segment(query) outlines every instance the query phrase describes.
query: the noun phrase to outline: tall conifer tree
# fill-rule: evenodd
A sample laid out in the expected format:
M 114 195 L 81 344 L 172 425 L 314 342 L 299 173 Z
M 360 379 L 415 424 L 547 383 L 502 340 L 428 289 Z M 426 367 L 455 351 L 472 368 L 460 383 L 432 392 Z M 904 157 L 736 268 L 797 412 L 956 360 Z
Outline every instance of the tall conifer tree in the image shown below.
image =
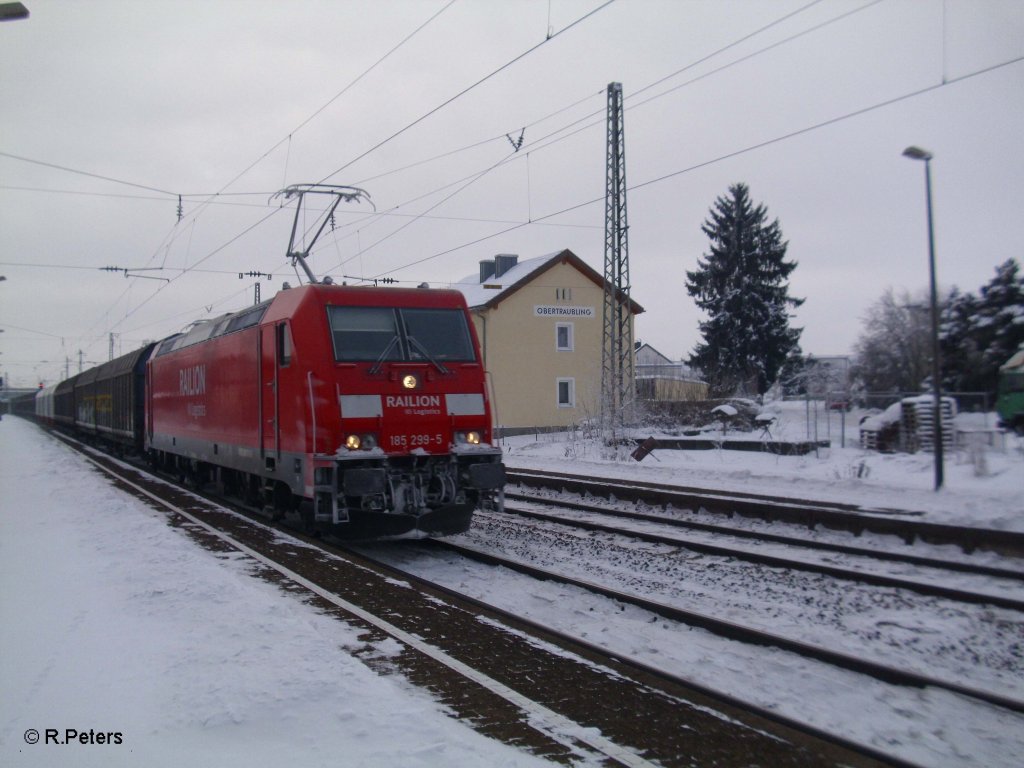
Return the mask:
M 997 388 L 1000 368 L 1024 343 L 1024 277 L 1016 260 L 1011 258 L 996 268 L 996 273 L 990 282 L 980 289 L 980 296 L 956 293 L 944 307 L 940 332 L 944 386 L 951 391 L 987 392 L 994 398 Z
M 702 371 L 714 395 L 763 394 L 774 381 L 788 356 L 799 349 L 801 329 L 789 328 L 789 310 L 801 305 L 804 300 L 789 297 L 787 279 L 797 265 L 785 259 L 788 243 L 784 242 L 778 219 L 766 225 L 767 211 L 763 205 L 752 205 L 747 185 L 739 183 L 730 187 L 728 195 L 717 199 L 701 229 L 710 239 L 710 252 L 699 259 L 696 271 L 687 271 L 687 290 L 708 317 L 700 325 L 703 342 L 698 344 L 689 360 L 690 365 Z

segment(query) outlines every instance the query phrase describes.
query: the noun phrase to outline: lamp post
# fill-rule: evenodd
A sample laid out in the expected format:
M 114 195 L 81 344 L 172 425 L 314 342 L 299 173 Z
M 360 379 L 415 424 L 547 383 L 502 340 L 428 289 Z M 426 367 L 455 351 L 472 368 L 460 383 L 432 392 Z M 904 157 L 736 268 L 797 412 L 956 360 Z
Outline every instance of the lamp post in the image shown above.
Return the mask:
M 930 162 L 933 156 L 929 151 L 911 145 L 903 151 L 903 156 L 915 160 L 924 160 L 925 166 L 927 213 L 928 229 L 932 347 L 932 380 L 933 398 L 935 491 L 941 490 L 944 480 L 943 455 L 944 451 L 941 412 L 941 396 L 940 359 L 938 325 L 939 327 L 932 204 Z

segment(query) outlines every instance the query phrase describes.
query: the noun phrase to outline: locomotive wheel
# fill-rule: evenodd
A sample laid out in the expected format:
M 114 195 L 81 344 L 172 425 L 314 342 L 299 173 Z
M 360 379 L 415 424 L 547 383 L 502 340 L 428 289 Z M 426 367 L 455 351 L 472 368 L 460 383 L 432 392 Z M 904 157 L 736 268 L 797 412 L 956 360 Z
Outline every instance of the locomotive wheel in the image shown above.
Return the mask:
M 276 521 L 282 520 L 288 512 L 293 511 L 296 506 L 295 500 L 290 488 L 284 483 L 279 482 L 274 485 L 270 500 L 273 511 L 272 519 Z
M 260 480 L 255 476 L 249 475 L 246 480 L 244 489 L 242 495 L 243 500 L 248 506 L 258 508 L 261 504 L 262 499 L 261 496 Z
M 319 538 L 321 534 L 315 525 L 313 503 L 304 501 L 299 504 L 298 510 L 300 521 L 300 527 L 302 532 L 315 538 Z

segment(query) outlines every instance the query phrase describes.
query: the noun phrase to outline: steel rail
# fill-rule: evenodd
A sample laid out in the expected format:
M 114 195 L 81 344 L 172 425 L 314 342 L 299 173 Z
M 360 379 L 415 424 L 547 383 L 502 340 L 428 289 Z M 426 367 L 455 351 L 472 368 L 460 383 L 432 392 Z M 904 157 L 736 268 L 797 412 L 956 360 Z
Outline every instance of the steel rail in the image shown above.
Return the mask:
M 704 554 L 734 558 L 772 567 L 816 573 L 839 579 L 849 580 L 877 586 L 909 590 L 925 596 L 938 597 L 974 604 L 986 604 L 1024 612 L 1024 600 L 986 593 L 978 593 L 933 583 L 916 581 L 905 578 L 867 572 L 839 566 L 798 560 L 737 548 L 622 528 L 597 522 L 567 518 L 554 514 L 512 507 L 506 506 L 506 510 L 520 516 L 592 531 L 625 536 L 646 542 L 680 547 Z
M 551 738 L 571 746 L 574 739 L 619 765 L 629 768 L 655 768 L 655 764 L 647 760 L 639 753 L 608 740 L 599 733 L 590 733 L 566 717 L 504 685 L 418 636 L 334 593 L 271 557 L 244 543 L 234 536 L 131 480 L 105 463 L 82 451 L 83 458 L 99 470 L 140 496 L 187 520 L 228 546 L 242 553 L 327 602 L 391 636 L 418 652 L 445 666 L 454 673 L 477 684 L 522 710 L 533 728 Z M 260 525 L 266 525 L 265 521 L 259 520 Z M 570 738 L 563 733 L 573 733 Z M 328 548 L 320 547 L 326 553 Z
M 1024 581 L 1024 570 L 1014 570 L 992 566 L 933 558 L 924 556 L 814 540 L 763 531 L 757 531 L 679 518 L 606 507 L 574 501 L 556 500 L 507 490 L 504 498 L 546 505 L 556 505 L 560 507 L 610 516 L 659 524 L 674 527 L 817 550 L 833 552 L 926 567 L 931 567 L 975 575 Z
M 301 537 L 303 543 L 328 553 L 339 549 L 355 560 L 371 563 L 376 568 L 485 612 L 514 627 L 519 627 L 560 642 L 569 650 L 576 648 L 610 667 L 638 673 L 666 685 L 694 692 L 782 726 L 894 768 L 921 768 L 918 764 L 885 752 L 875 747 L 825 730 L 707 686 L 683 678 L 637 660 L 629 658 L 570 634 L 557 630 L 402 570 L 345 546 L 327 545 L 322 541 Z M 109 464 L 89 455 L 86 446 L 61 434 L 61 438 L 100 471 L 115 479 L 117 483 L 183 517 L 224 543 L 244 553 L 329 602 L 411 645 L 421 652 L 434 656 L 438 654 L 426 646 L 419 637 L 396 629 L 391 624 L 342 599 L 284 565 L 238 541 L 230 534 L 204 521 L 172 502 L 138 485 Z M 602 739 L 597 735 L 580 740 L 619 764 L 631 765 L 638 756 Z M 288 530 L 247 509 L 232 506 L 232 511 L 269 529 Z M 441 658 L 441 662 L 475 680 L 480 674 L 456 661 Z M 142 475 L 156 478 L 163 484 L 175 485 L 141 467 L 132 465 L 132 470 Z M 506 696 L 519 706 L 523 705 L 514 691 L 497 691 L 499 695 Z M 180 485 L 184 489 L 202 498 L 210 498 L 206 495 Z M 538 724 L 537 730 L 544 732 L 548 729 Z
M 1024 713 L 1024 701 L 914 672 L 889 666 L 775 634 L 737 624 L 703 614 L 650 600 L 643 597 L 565 575 L 444 540 L 430 540 L 430 545 L 449 550 L 486 564 L 505 567 L 532 577 L 573 586 L 644 609 L 664 618 L 702 628 L 720 636 L 750 644 L 774 647 L 871 677 L 890 684 L 920 688 L 934 687 L 943 689 L 1019 713 Z
M 857 505 L 792 499 L 739 492 L 711 490 L 635 481 L 620 481 L 539 470 L 509 469 L 507 475 L 509 482 L 530 486 L 645 502 L 654 505 L 701 509 L 714 513 L 729 515 L 736 514 L 801 525 L 813 529 L 818 526 L 849 531 L 858 536 L 865 532 L 898 536 L 908 545 L 919 539 L 929 543 L 957 545 L 967 554 L 979 549 L 1024 555 L 1024 532 L 995 530 L 927 522 L 913 518 L 924 513 L 897 509 L 861 507 Z
M 884 763 L 912 768 L 917 765 L 893 756 L 876 748 L 825 730 L 780 713 L 774 709 L 760 706 L 738 697 L 671 673 L 636 659 L 612 651 L 605 647 L 509 611 L 429 579 L 416 575 L 378 559 L 364 552 L 343 547 L 347 554 L 360 558 L 402 579 L 458 600 L 499 617 L 503 620 L 557 640 L 569 647 L 575 646 L 584 649 L 595 658 L 604 659 L 607 666 L 631 668 L 655 679 L 699 693 L 792 729 L 829 742 Z M 476 551 L 441 539 L 428 539 L 418 543 L 422 546 L 453 550 L 474 558 Z M 578 586 L 583 585 L 556 575 L 552 575 L 547 579 Z M 513 570 L 534 575 L 498 558 L 495 565 L 505 565 Z

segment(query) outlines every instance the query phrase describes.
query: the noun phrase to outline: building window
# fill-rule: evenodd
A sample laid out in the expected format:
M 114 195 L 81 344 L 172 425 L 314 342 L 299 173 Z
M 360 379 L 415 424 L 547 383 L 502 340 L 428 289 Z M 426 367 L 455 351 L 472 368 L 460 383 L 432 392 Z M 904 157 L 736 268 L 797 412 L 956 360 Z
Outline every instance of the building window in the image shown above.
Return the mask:
M 570 301 L 572 297 L 571 292 L 571 288 L 556 288 L 556 301 Z
M 555 325 L 556 335 L 556 349 L 559 351 L 573 351 L 573 323 L 559 323 Z
M 575 408 L 575 382 L 573 378 L 565 378 L 563 379 L 557 379 L 557 397 L 558 407 L 563 408 Z

